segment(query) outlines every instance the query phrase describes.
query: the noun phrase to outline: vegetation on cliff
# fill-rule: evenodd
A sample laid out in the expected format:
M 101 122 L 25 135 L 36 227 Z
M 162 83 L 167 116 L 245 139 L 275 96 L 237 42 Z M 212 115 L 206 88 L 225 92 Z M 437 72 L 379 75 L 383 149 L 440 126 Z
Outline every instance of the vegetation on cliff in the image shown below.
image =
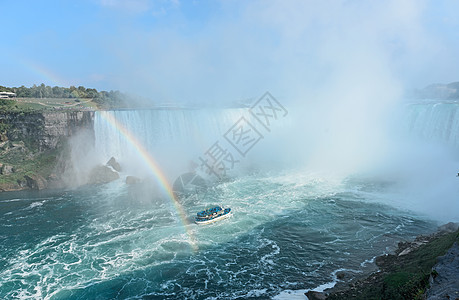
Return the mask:
M 0 166 L 0 191 L 20 190 L 26 188 L 32 188 L 40 189 L 44 188 L 47 181 L 52 181 L 55 176 L 53 174 L 56 164 L 56 158 L 58 153 L 57 149 L 48 150 L 43 152 L 30 150 L 23 142 L 14 142 L 6 141 L 0 143 L 0 155 L 1 159 Z
M 24 189 L 28 188 L 39 189 L 50 187 L 56 187 L 61 179 L 60 176 L 64 170 L 65 165 L 58 166 L 59 161 L 68 161 L 68 143 L 70 138 L 78 134 L 85 136 L 86 140 L 80 147 L 81 151 L 93 145 L 93 112 L 89 111 L 22 112 L 11 112 L 0 112 L 0 191 L 7 191 Z
M 413 242 L 399 243 L 399 248 L 394 254 L 381 256 L 376 259 L 376 263 L 380 269 L 378 272 L 372 274 L 368 277 L 354 282 L 350 282 L 348 287 L 337 287 L 334 292 L 330 293 L 326 299 L 363 299 L 367 300 L 376 299 L 389 299 L 393 300 L 402 299 L 423 299 L 426 291 L 429 285 L 429 277 L 438 275 L 432 269 L 437 261 L 438 257 L 442 256 L 451 248 L 455 241 L 459 242 L 459 231 L 446 233 L 442 232 L 429 236 L 420 236 Z
M 127 102 L 133 105 L 128 96 L 118 91 L 99 91 L 81 86 L 77 88 L 52 87 L 41 84 L 42 85 L 29 87 L 8 87 L 0 86 L 0 91 L 14 93 L 1 95 L 11 98 L 0 98 L 0 191 L 10 191 L 30 188 L 39 189 L 62 186 L 64 184 L 61 177 L 65 172 L 69 173 L 68 158 L 70 150 L 66 147 L 70 137 L 74 136 L 83 131 L 87 139 L 82 148 L 86 148 L 93 144 L 91 140 L 93 133 L 93 111 L 97 109 L 107 109 L 128 108 Z

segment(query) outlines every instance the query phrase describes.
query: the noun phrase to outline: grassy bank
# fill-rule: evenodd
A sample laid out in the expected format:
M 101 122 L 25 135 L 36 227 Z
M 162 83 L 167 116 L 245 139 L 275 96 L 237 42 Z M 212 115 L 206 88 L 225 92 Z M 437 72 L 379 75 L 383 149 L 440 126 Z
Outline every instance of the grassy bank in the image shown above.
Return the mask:
M 24 112 L 33 111 L 42 111 L 65 110 L 93 110 L 97 109 L 96 104 L 90 99 L 80 99 L 58 98 L 15 98 L 7 101 L 11 101 L 11 104 L 7 107 L 6 111 L 20 111 Z

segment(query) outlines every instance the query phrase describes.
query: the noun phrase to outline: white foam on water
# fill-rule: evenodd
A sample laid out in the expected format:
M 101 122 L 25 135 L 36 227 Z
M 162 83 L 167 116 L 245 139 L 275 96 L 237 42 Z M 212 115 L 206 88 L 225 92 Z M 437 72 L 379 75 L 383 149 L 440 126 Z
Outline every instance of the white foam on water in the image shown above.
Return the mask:
M 310 290 L 305 289 L 301 289 L 299 290 L 284 290 L 277 295 L 272 298 L 272 299 L 279 300 L 303 300 L 308 298 L 304 294 Z
M 46 200 L 42 201 L 35 201 L 29 205 L 27 209 L 31 209 L 42 206 L 46 201 Z
M 264 289 L 256 289 L 249 291 L 245 297 L 249 298 L 250 297 L 259 297 L 265 294 L 266 294 L 267 290 L 266 288 Z

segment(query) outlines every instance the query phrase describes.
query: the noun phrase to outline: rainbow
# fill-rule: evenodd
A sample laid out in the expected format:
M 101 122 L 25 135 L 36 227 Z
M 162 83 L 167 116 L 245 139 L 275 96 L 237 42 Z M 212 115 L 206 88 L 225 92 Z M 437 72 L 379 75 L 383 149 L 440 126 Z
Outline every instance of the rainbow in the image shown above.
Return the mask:
M 190 228 L 191 226 L 188 221 L 185 211 L 173 192 L 173 190 L 167 179 L 155 160 L 140 142 L 136 138 L 131 132 L 120 123 L 116 119 L 113 115 L 106 111 L 99 111 L 100 115 L 116 130 L 130 143 L 139 155 L 147 164 L 150 170 L 167 196 L 167 197 L 172 203 L 184 228 L 190 245 L 195 253 L 198 250 L 196 240 Z M 23 58 L 22 60 L 18 60 L 28 69 L 47 81 L 60 86 L 70 86 L 69 82 L 65 82 L 58 77 L 58 76 L 48 69 L 38 64 Z
M 66 80 L 62 80 L 60 76 L 59 76 L 49 69 L 35 62 L 22 57 L 14 59 L 25 68 L 31 73 L 32 73 L 39 78 L 39 81 L 44 81 L 45 85 L 51 85 L 63 86 L 63 87 L 72 85 Z
M 145 148 L 130 131 L 119 122 L 116 119 L 110 112 L 104 111 L 99 111 L 100 115 L 124 137 L 133 147 L 140 156 L 147 164 L 150 170 L 169 199 L 172 203 L 176 210 L 179 218 L 185 229 L 185 232 L 188 238 L 188 241 L 195 253 L 198 250 L 196 241 L 194 235 L 190 229 L 191 225 L 188 221 L 186 214 L 183 207 L 177 199 L 169 182 L 155 160 Z
M 32 61 L 25 58 L 16 59 L 17 63 L 18 62 L 30 72 L 39 77 L 39 82 L 44 84 L 48 86 L 53 86 L 68 87 L 72 85 L 70 81 L 61 79 L 62 78 L 49 69 L 37 63 Z M 75 99 L 85 100 L 79 97 L 74 98 Z M 96 109 L 95 104 L 93 108 Z

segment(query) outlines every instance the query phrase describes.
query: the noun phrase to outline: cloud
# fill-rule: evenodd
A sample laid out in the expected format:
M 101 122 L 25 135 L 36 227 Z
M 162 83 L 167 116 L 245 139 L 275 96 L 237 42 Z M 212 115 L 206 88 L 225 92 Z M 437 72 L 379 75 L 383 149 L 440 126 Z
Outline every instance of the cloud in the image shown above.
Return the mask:
M 396 52 L 411 51 L 406 47 L 417 42 L 409 40 L 416 29 L 417 13 L 401 13 L 395 9 L 395 2 L 390 5 L 363 4 L 359 6 L 341 2 L 275 1 L 255 1 L 248 4 L 240 3 L 234 7 L 222 7 L 229 10 L 228 15 L 237 14 L 234 18 L 223 15 L 207 16 L 206 24 L 197 31 L 188 31 L 186 27 L 195 25 L 186 19 L 180 23 L 133 33 L 129 28 L 113 39 L 112 44 L 121 45 L 121 49 L 113 50 L 120 60 L 123 73 L 136 72 L 140 77 L 144 73 L 147 78 L 137 78 L 144 82 L 153 79 L 175 98 L 185 97 L 180 90 L 195 99 L 210 93 L 211 97 L 218 96 L 217 89 L 223 94 L 228 93 L 235 97 L 234 91 L 238 89 L 253 96 L 269 89 L 276 89 L 286 94 L 295 89 L 309 88 L 326 83 L 345 68 L 355 68 L 349 75 L 355 75 L 357 71 L 368 72 L 375 67 L 383 69 L 385 64 L 392 64 L 391 57 Z M 136 66 L 131 71 L 128 66 Z M 380 70 L 374 70 L 376 76 Z M 367 68 L 363 64 L 370 64 Z
M 450 37 L 432 30 L 432 25 L 425 20 L 431 17 L 433 4 L 427 1 L 388 1 L 384 2 L 324 1 L 224 1 L 209 3 L 183 3 L 166 0 L 148 1 L 138 1 L 138 11 L 144 11 L 142 22 L 125 22 L 131 18 L 135 20 L 136 16 L 118 16 L 110 20 L 112 30 L 102 37 L 105 56 L 104 60 L 111 61 L 106 82 L 112 82 L 112 87 L 135 92 L 160 101 L 209 101 L 228 102 L 257 96 L 268 90 L 277 95 L 290 99 L 330 98 L 332 90 L 336 94 L 355 93 L 348 87 L 363 87 L 359 99 L 365 98 L 363 91 L 381 94 L 380 90 L 395 88 L 397 93 L 404 87 L 418 87 L 431 82 L 453 80 L 459 76 L 458 71 L 454 69 L 455 54 L 459 48 Z M 123 7 L 128 2 L 105 0 L 106 5 Z M 105 70 L 93 70 L 100 74 Z

